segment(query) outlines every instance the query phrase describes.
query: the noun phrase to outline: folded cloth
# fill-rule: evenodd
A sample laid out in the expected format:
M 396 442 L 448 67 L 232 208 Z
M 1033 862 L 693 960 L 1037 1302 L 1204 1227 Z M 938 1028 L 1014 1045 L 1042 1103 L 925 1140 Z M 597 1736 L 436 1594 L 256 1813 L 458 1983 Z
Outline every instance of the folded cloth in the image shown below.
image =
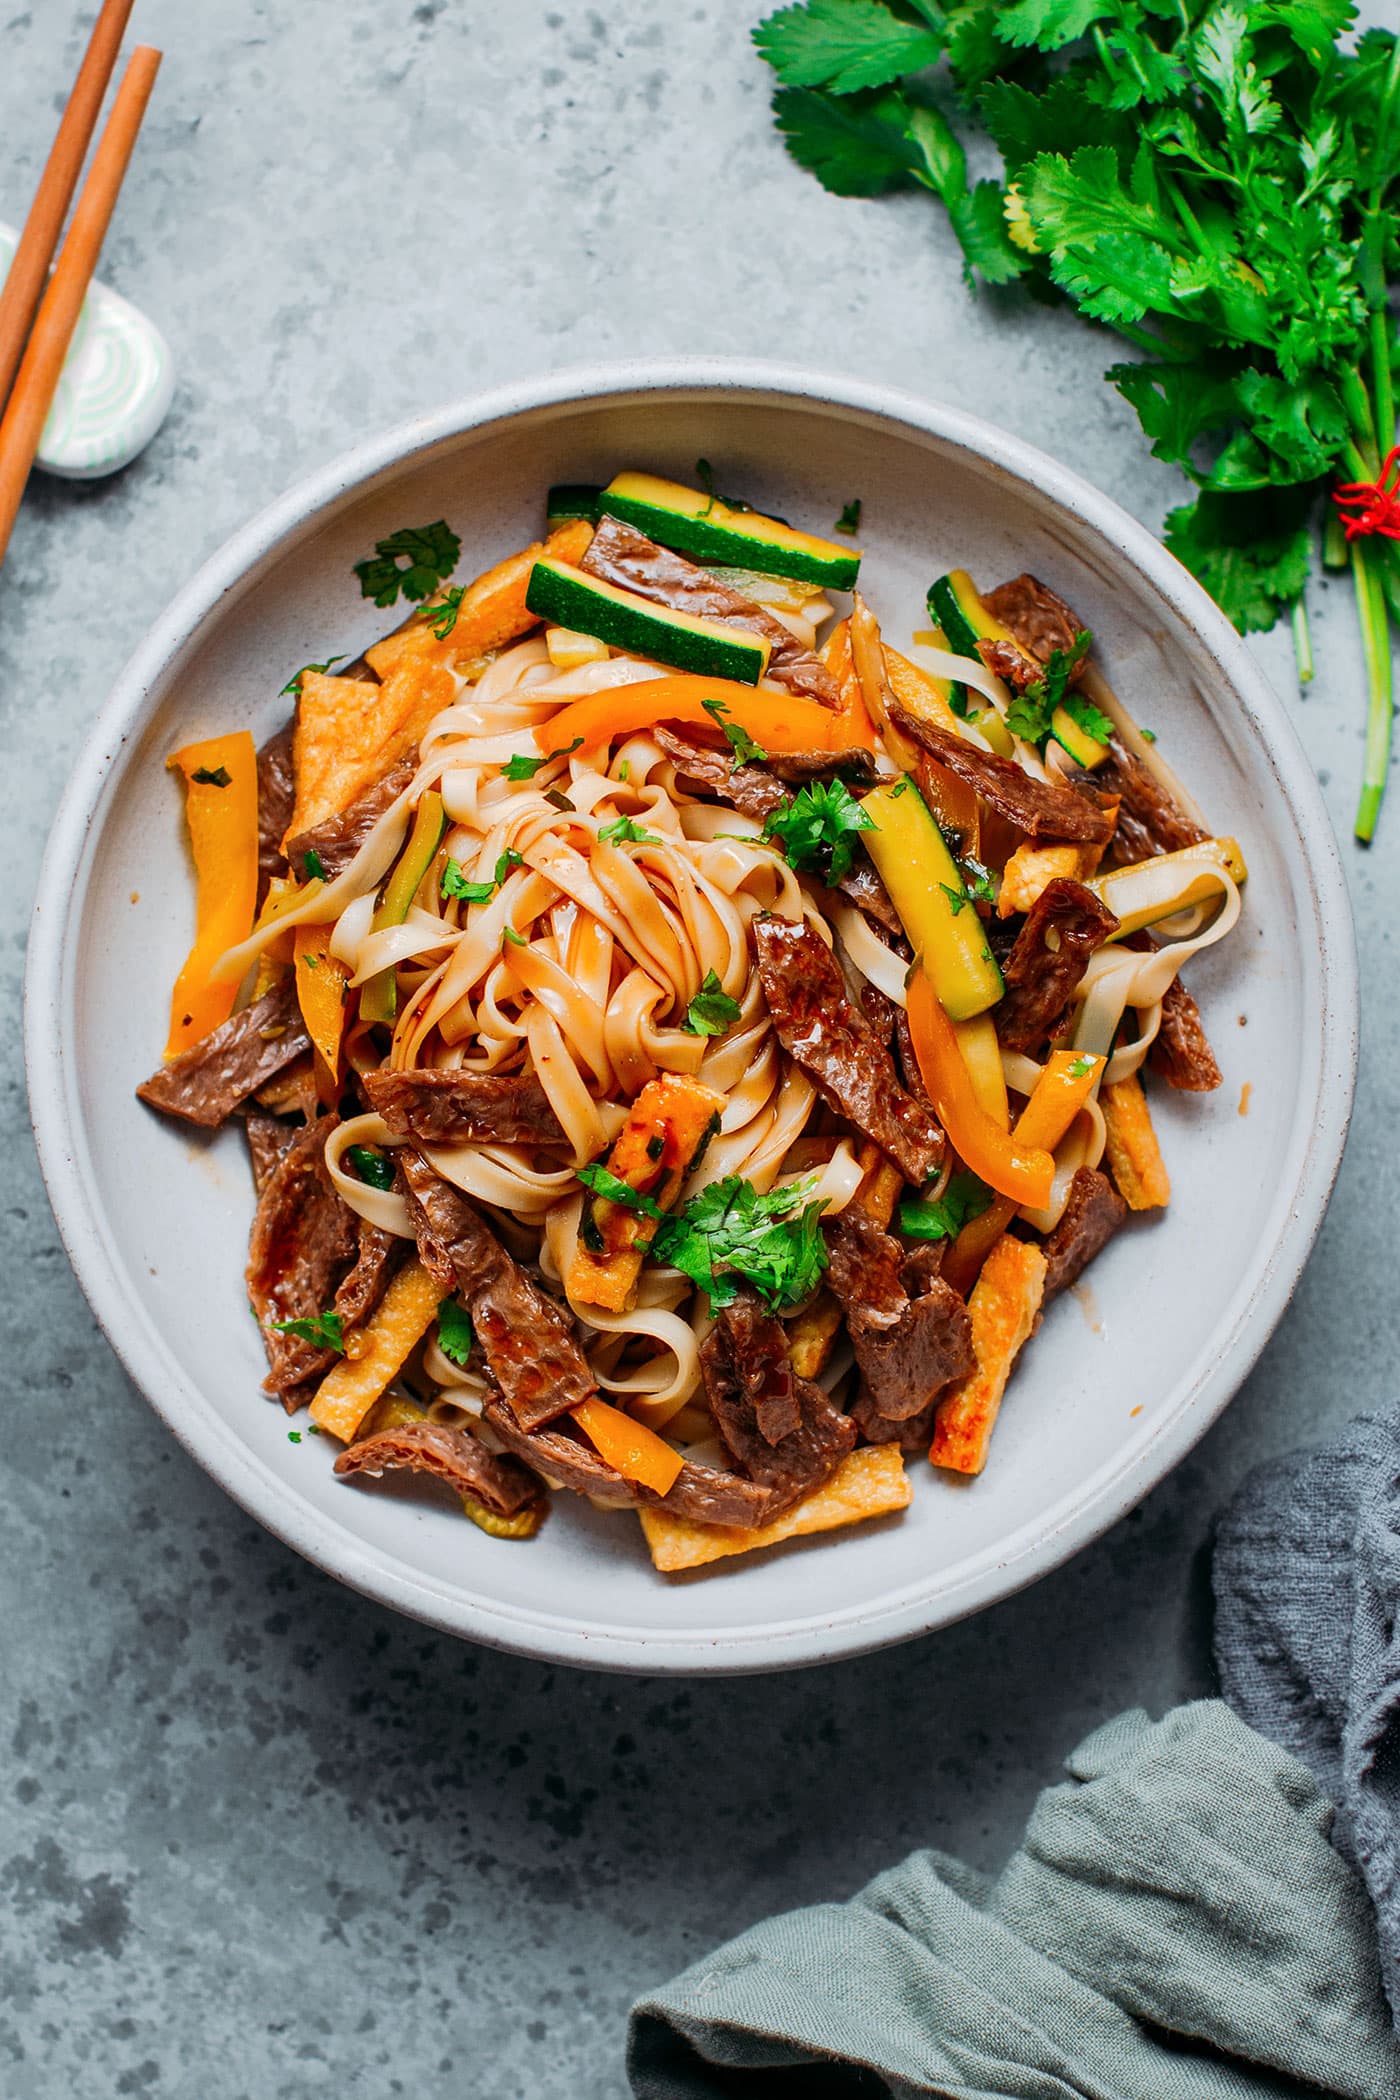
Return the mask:
M 917 1853 L 844 1904 L 823 1904 L 760 1924 L 633 2008 L 628 2060 L 633 2092 L 644 2100 L 873 2100 L 880 2095 L 940 2094 L 959 2100 L 1269 2100 L 1324 2093 L 1360 2100 L 1397 2100 L 1400 2052 L 1380 1986 L 1374 1924 L 1362 1883 L 1327 1840 L 1333 1813 L 1311 1772 L 1213 1700 L 1178 1708 L 1158 1724 L 1131 1712 L 1097 1730 L 1066 1762 L 1070 1780 L 1041 1794 L 1020 1848 L 994 1883 L 933 1852 Z
M 1266 1464 L 1250 1474 L 1220 1520 L 1214 1563 L 1217 1661 L 1225 1697 L 1247 1722 L 1307 1763 L 1339 1806 L 1334 1841 L 1360 1869 L 1376 1909 L 1383 1982 L 1400 2025 L 1400 1641 L 1400 1416 L 1371 1414 L 1355 1420 L 1339 1444 Z

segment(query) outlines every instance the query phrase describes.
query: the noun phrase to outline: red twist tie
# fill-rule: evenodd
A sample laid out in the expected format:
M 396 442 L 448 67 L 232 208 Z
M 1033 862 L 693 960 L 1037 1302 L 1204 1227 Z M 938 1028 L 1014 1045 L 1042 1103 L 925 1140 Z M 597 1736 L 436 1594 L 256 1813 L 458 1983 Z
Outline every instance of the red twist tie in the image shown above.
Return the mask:
M 1348 543 L 1359 537 L 1377 534 L 1393 539 L 1400 539 L 1400 444 L 1388 450 L 1376 481 L 1340 485 L 1333 493 L 1333 501 L 1345 525 L 1345 536 Z M 1398 478 L 1388 487 L 1392 474 Z

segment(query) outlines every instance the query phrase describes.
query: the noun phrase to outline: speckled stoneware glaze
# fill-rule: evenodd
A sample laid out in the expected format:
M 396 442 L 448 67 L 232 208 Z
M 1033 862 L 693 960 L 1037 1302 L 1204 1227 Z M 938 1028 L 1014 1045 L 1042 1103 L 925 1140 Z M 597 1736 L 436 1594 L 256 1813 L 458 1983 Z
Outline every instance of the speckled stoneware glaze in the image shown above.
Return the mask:
M 756 364 L 675 363 L 578 371 L 439 411 L 369 442 L 298 488 L 238 533 L 175 600 L 122 675 L 77 764 L 52 832 L 31 935 L 26 1023 L 32 1108 L 48 1188 L 70 1258 L 113 1348 L 177 1437 L 242 1505 L 308 1558 L 365 1593 L 459 1635 L 567 1663 L 650 1672 L 761 1671 L 852 1654 L 935 1628 L 1027 1585 L 1114 1523 L 1179 1461 L 1237 1390 L 1283 1310 L 1318 1230 L 1342 1151 L 1355 1069 L 1356 967 L 1343 875 L 1318 790 L 1283 708 L 1218 610 L 1150 534 L 1076 476 L 1010 435 L 949 409 L 873 387 Z M 265 736 L 287 713 L 278 691 L 298 664 L 370 642 L 386 621 L 361 599 L 350 566 L 395 526 L 446 516 L 462 535 L 467 576 L 538 534 L 547 484 L 602 479 L 629 464 L 688 479 L 704 455 L 721 483 L 820 532 L 860 495 L 867 593 L 894 641 L 922 623 L 926 583 L 955 562 L 992 581 L 1027 567 L 1058 587 L 1094 629 L 1108 674 L 1184 776 L 1217 827 L 1240 838 L 1251 870 L 1241 928 L 1191 972 L 1226 1078 L 1217 1095 L 1154 1097 L 1175 1194 L 1169 1213 L 1128 1228 L 1092 1269 L 1092 1290 L 1057 1303 L 1010 1389 L 983 1478 L 957 1481 L 914 1463 L 914 1505 L 899 1518 L 675 1579 L 654 1574 L 632 1517 L 600 1514 L 565 1494 L 534 1544 L 494 1543 L 412 1485 L 357 1489 L 334 1480 L 325 1443 L 289 1444 L 286 1416 L 259 1391 L 263 1359 L 241 1280 L 252 1195 L 241 1132 L 194 1139 L 142 1108 L 132 1090 L 159 1058 L 169 985 L 191 935 L 192 893 L 178 797 L 162 762 L 172 747 L 234 725 Z

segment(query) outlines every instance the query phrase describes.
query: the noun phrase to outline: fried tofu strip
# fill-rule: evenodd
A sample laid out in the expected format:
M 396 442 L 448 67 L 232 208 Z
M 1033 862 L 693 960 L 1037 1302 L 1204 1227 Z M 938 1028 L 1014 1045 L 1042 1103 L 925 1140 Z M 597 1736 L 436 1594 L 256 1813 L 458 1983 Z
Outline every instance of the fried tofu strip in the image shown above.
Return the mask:
M 1131 1210 L 1140 1211 L 1166 1206 L 1170 1197 L 1170 1182 L 1140 1079 L 1135 1075 L 1102 1089 L 1100 1098 L 1106 1129 L 1105 1157 L 1114 1181 Z
M 436 1316 L 444 1292 L 416 1259 L 410 1261 L 391 1279 L 379 1308 L 358 1337 L 358 1353 L 335 1364 L 322 1381 L 310 1408 L 310 1417 L 319 1429 L 348 1443 L 353 1440 L 363 1420 Z
M 1004 1234 L 988 1256 L 968 1301 L 976 1366 L 937 1406 L 930 1458 L 933 1464 L 973 1476 L 984 1468 L 992 1432 L 1016 1357 L 1035 1327 L 1043 1295 L 1047 1264 L 1041 1248 Z
M 379 677 L 386 679 L 407 661 L 441 665 L 472 676 L 489 656 L 540 624 L 524 603 L 529 576 L 537 560 L 545 557 L 576 566 L 592 540 L 593 528 L 586 520 L 569 520 L 552 531 L 545 542 L 536 542 L 487 571 L 465 588 L 450 632 L 439 642 L 431 618 L 415 618 L 368 650 L 365 658 Z
M 381 684 L 309 671 L 302 672 L 293 746 L 297 797 L 283 844 L 345 809 L 417 745 L 430 720 L 456 697 L 456 680 L 444 665 L 408 658 Z
M 904 1472 L 903 1455 L 896 1443 L 865 1447 L 849 1454 L 821 1487 L 775 1522 L 758 1530 L 699 1523 L 648 1507 L 638 1513 L 655 1568 L 662 1572 L 681 1572 L 730 1556 L 756 1550 L 796 1537 L 831 1530 L 901 1510 L 912 1500 L 912 1487 Z
M 694 1079 L 666 1072 L 645 1085 L 632 1104 L 626 1120 L 605 1161 L 608 1172 L 666 1211 L 675 1203 L 686 1178 L 715 1128 L 724 1105 L 722 1096 Z M 645 1252 L 655 1234 L 657 1220 L 598 1195 L 585 1208 L 576 1250 L 565 1280 L 567 1295 L 575 1302 L 614 1311 L 624 1311 L 635 1293 Z
M 1097 869 L 1102 849 L 1088 845 L 1064 844 L 1038 847 L 1028 842 L 1017 847 L 1006 862 L 997 904 L 998 915 L 1003 918 L 1028 911 L 1051 882 L 1061 878 L 1082 882 Z

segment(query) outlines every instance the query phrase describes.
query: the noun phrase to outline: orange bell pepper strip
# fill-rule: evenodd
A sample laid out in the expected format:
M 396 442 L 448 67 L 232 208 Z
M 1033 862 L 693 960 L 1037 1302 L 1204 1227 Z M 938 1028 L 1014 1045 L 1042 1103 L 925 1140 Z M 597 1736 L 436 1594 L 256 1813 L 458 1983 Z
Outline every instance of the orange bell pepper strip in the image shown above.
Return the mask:
M 613 688 L 573 702 L 535 730 L 536 743 L 542 754 L 564 749 L 579 739 L 586 751 L 661 722 L 688 723 L 713 730 L 717 725 L 712 703 L 720 702 L 727 711 L 723 719 L 734 722 L 766 750 L 791 751 L 850 749 L 854 732 L 846 718 L 815 702 L 780 693 L 762 693 L 733 681 L 678 674 Z
M 999 1193 L 1036 1209 L 1048 1203 L 1055 1166 L 1050 1152 L 1025 1143 L 1000 1127 L 979 1104 L 953 1028 L 923 970 L 920 966 L 909 979 L 907 1009 L 916 1058 L 923 1081 L 953 1147 L 968 1168 Z
M 615 1407 L 594 1396 L 571 1410 L 572 1419 L 582 1428 L 602 1458 L 622 1476 L 653 1489 L 658 1495 L 665 1495 L 674 1484 L 684 1464 L 681 1456 L 656 1433 Z
M 256 756 L 252 735 L 244 730 L 182 747 L 166 763 L 181 773 L 186 785 L 186 817 L 197 879 L 196 937 L 172 991 L 170 1031 L 164 1054 L 168 1059 L 194 1045 L 231 1016 L 237 985 L 210 982 L 210 970 L 226 949 L 246 939 L 253 926 L 258 874 L 258 818 Z
M 824 665 L 840 687 L 842 728 L 839 732 L 843 745 L 874 749 L 874 726 L 867 708 L 852 657 L 849 617 L 834 630 L 821 654 Z
M 349 974 L 344 965 L 328 953 L 328 943 L 332 929 L 327 925 L 301 924 L 294 929 L 295 979 L 299 1005 L 308 1033 L 328 1077 L 331 1097 L 339 1080 L 342 1042 L 346 1012 L 344 996 Z
M 1056 1051 L 1050 1056 L 1014 1129 L 1018 1144 L 1042 1147 L 1051 1152 L 1065 1135 L 1098 1082 L 1105 1063 L 1103 1056 L 1073 1051 Z M 1005 1195 L 998 1195 L 987 1210 L 964 1226 L 944 1263 L 943 1274 L 952 1287 L 966 1293 L 991 1249 L 1016 1212 L 1018 1205 Z

